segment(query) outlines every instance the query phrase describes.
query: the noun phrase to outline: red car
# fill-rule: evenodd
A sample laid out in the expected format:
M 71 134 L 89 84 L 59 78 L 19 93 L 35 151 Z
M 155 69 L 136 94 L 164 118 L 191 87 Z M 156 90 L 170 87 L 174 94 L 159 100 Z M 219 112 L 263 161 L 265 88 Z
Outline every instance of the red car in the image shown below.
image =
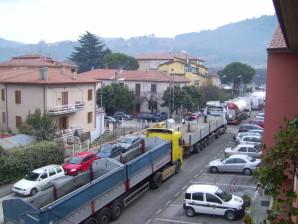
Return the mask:
M 81 152 L 76 154 L 66 161 L 62 166 L 64 170 L 67 175 L 76 175 L 81 172 L 83 172 L 89 170 L 91 165 L 94 160 L 98 159 L 96 153 L 92 152 Z
M 263 128 L 264 128 L 264 120 L 260 119 L 251 119 L 253 120 L 249 120 L 249 121 L 250 124 L 254 124 L 259 126 Z

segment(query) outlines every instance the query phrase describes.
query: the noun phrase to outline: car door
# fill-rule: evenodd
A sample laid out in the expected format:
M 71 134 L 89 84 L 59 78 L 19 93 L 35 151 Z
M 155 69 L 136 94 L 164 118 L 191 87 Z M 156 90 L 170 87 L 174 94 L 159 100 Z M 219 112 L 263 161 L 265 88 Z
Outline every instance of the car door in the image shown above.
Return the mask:
M 53 180 L 53 179 L 57 178 L 56 174 L 57 175 L 55 168 L 52 168 L 54 169 L 50 169 L 48 172 L 49 176 L 49 181 Z
M 90 155 L 88 155 L 82 160 L 82 164 L 81 164 L 83 172 L 84 171 L 89 170 L 90 165 L 91 161 L 90 163 L 91 158 Z
M 232 158 L 229 158 L 227 159 L 224 161 L 223 160 L 223 164 L 220 168 L 220 171 L 225 172 L 234 172 L 232 171 L 234 166 L 234 160 L 236 159 Z
M 237 155 L 238 154 L 246 155 L 247 153 L 247 148 L 245 147 L 239 147 L 237 151 Z
M 260 157 L 260 153 L 254 148 L 250 148 L 249 146 L 248 151 L 248 155 L 252 156 L 252 157 L 256 158 Z
M 220 215 L 224 215 L 224 214 L 226 210 L 222 205 L 223 202 L 216 196 L 212 194 L 206 193 L 206 199 L 207 207 L 209 211 L 208 214 Z
M 242 172 L 245 165 L 246 165 L 246 161 L 240 158 L 235 158 L 234 163 L 233 172 Z
M 39 190 L 49 181 L 48 174 L 48 173 L 49 172 L 45 171 L 42 173 L 41 174 L 38 180 L 37 187 Z
M 192 193 L 191 203 L 190 203 L 197 213 L 208 213 L 207 204 L 204 198 L 204 193 L 202 192 L 194 192 L 196 193 Z

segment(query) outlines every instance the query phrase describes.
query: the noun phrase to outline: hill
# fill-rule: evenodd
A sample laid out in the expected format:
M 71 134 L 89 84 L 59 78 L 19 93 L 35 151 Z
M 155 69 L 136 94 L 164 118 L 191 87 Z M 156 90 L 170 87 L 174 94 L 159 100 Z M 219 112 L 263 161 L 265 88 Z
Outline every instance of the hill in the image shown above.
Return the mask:
M 250 19 L 222 26 L 214 30 L 207 30 L 199 32 L 187 33 L 178 35 L 173 38 L 160 38 L 153 35 L 139 37 L 135 37 L 127 39 L 119 38 L 102 38 L 106 45 L 114 52 L 120 52 L 134 56 L 141 53 L 152 52 L 176 52 L 184 50 L 189 53 L 203 58 L 208 66 L 222 66 L 233 61 L 240 61 L 258 67 L 265 67 L 267 58 L 266 48 L 270 41 L 277 24 L 276 16 L 262 16 L 262 17 Z M 37 44 L 26 44 L 5 40 L 0 38 L 0 61 L 7 60 L 13 56 L 37 53 L 52 57 L 58 60 L 64 60 L 73 52 L 73 47 L 79 44 L 74 41 L 65 41 L 54 43 L 47 43 L 42 41 Z

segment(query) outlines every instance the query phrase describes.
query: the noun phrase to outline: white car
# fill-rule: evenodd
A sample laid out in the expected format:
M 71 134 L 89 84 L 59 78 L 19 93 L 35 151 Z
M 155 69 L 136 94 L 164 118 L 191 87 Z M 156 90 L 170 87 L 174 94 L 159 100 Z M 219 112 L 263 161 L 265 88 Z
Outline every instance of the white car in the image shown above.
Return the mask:
M 260 146 L 262 144 L 263 140 L 262 136 L 257 136 L 254 134 L 250 135 L 246 135 L 239 139 L 238 143 L 243 144 L 254 144 Z
M 240 144 L 232 148 L 230 147 L 225 149 L 225 155 L 227 156 L 231 155 L 236 154 L 248 155 L 255 158 L 260 158 L 261 156 L 261 150 L 259 146 L 252 144 Z
M 48 165 L 34 170 L 28 174 L 22 179 L 13 185 L 12 191 L 18 194 L 23 195 L 34 195 L 39 191 L 47 184 L 51 181 L 55 179 L 65 175 L 62 166 L 58 165 Z
M 252 135 L 263 137 L 262 136 L 260 133 L 256 132 L 239 132 L 238 134 L 234 136 L 234 140 L 237 142 L 241 141 L 240 140 L 243 136 Z
M 246 175 L 251 175 L 257 168 L 260 165 L 261 161 L 260 159 L 256 159 L 251 157 L 247 155 L 235 154 L 236 155 L 232 155 L 227 158 L 223 159 L 217 159 L 210 162 L 209 161 L 208 168 L 211 173 L 224 172 L 235 172 L 242 173 Z
M 242 198 L 236 196 L 224 191 L 217 186 L 211 185 L 196 184 L 191 186 L 186 190 L 185 197 L 183 207 L 187 216 L 191 217 L 197 214 L 202 214 L 221 215 L 226 217 L 226 219 L 231 221 L 241 217 L 244 215 L 245 208 L 244 203 Z

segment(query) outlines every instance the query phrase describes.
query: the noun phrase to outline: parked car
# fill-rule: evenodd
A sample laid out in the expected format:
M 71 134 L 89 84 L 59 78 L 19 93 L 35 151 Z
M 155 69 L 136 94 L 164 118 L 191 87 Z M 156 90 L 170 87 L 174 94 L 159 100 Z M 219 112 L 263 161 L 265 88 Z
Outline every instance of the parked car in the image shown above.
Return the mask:
M 132 116 L 124 112 L 118 111 L 119 112 L 115 112 L 113 115 L 114 118 L 118 120 L 123 120 L 121 119 L 128 120 L 132 120 L 133 118 Z
M 148 121 L 157 122 L 161 121 L 163 119 L 159 116 L 155 115 L 148 112 L 142 112 L 138 114 L 137 119 L 140 120 L 144 120 Z
M 260 159 L 257 159 L 247 155 L 235 154 L 236 155 L 232 155 L 227 158 L 223 159 L 217 159 L 210 162 L 209 161 L 208 168 L 211 173 L 224 172 L 237 172 L 242 173 L 246 175 L 251 175 L 257 168 L 260 165 L 261 161 Z
M 125 149 L 120 146 L 122 145 L 117 144 L 109 143 L 100 147 L 100 149 L 98 149 L 97 157 L 100 158 L 113 158 L 117 156 L 126 151 Z
M 250 144 L 261 145 L 263 140 L 262 136 L 257 136 L 253 134 L 254 135 L 249 135 L 241 136 L 243 137 L 239 139 L 238 143 L 243 144 Z
M 92 152 L 80 152 L 71 157 L 62 165 L 64 170 L 67 175 L 76 175 L 79 173 L 89 170 L 91 165 L 94 160 L 98 159 L 96 153 Z
M 249 120 L 249 124 L 254 124 L 259 126 L 263 128 L 264 128 L 264 119 L 258 119 L 257 118 Z
M 226 219 L 231 221 L 241 217 L 243 217 L 245 211 L 244 200 L 237 196 L 224 191 L 218 187 L 213 185 L 209 185 L 195 184 L 188 187 L 186 191 L 185 196 L 183 207 L 187 216 L 192 217 L 198 214 L 203 214 L 220 215 L 225 216 Z
M 260 146 L 259 146 L 252 144 L 240 144 L 236 146 L 232 148 L 233 147 L 226 148 L 225 151 L 225 155 L 228 156 L 235 154 L 249 155 L 250 156 L 256 158 L 260 158 L 261 156 L 261 150 Z
M 240 126 L 238 132 L 246 132 L 252 130 L 258 129 L 259 130 L 263 130 L 263 128 L 257 125 L 253 124 L 243 124 L 241 125 Z
M 262 129 L 252 129 L 254 130 L 250 130 L 246 133 L 257 133 L 261 135 L 262 136 L 263 136 L 264 130 Z
M 162 119 L 160 120 L 167 120 L 168 118 L 168 113 L 166 112 L 157 112 L 154 114 Z
M 23 195 L 34 195 L 39 191 L 46 185 L 51 181 L 65 175 L 62 166 L 58 165 L 49 165 L 36 169 L 29 173 L 22 179 L 13 185 L 12 191 L 18 194 Z
M 239 142 L 240 140 L 243 136 L 252 135 L 258 136 L 262 137 L 262 134 L 258 132 L 253 132 L 249 131 L 247 132 L 239 132 L 239 133 L 234 135 L 233 138 L 236 142 Z
M 202 116 L 202 113 L 200 112 L 190 112 L 188 113 L 184 116 L 184 118 L 185 120 L 190 121 L 194 120 Z
M 142 140 L 141 136 L 124 136 L 126 137 L 121 138 L 119 142 L 117 143 L 126 151 L 127 151 L 138 146 L 141 146 L 141 140 Z
M 122 123 L 120 121 L 122 120 L 118 120 L 111 116 L 106 116 L 104 117 L 105 121 L 107 121 L 111 123 Z
M 259 112 L 256 116 L 257 119 L 263 119 L 264 121 L 264 114 L 265 116 L 264 112 Z

